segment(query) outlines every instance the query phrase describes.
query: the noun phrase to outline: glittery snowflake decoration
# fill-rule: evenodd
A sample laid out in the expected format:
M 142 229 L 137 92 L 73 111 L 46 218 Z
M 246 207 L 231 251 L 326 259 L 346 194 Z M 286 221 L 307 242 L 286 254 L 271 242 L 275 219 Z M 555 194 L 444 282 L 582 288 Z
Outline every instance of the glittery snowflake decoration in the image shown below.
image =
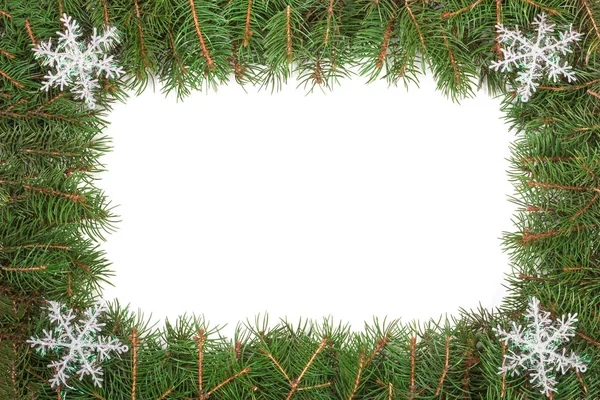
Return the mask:
M 526 37 L 516 25 L 515 31 L 510 31 L 502 25 L 496 25 L 499 41 L 506 45 L 501 48 L 504 56 L 503 60 L 492 62 L 491 69 L 511 72 L 514 66 L 519 70 L 517 80 L 520 84 L 517 90 L 521 100 L 526 103 L 538 86 L 537 82 L 541 79 L 543 74 L 556 82 L 559 75 L 563 75 L 569 82 L 576 81 L 575 74 L 566 61 L 561 64 L 560 56 L 571 52 L 569 45 L 573 42 L 580 40 L 582 34 L 572 31 L 572 24 L 567 32 L 559 32 L 559 38 L 550 35 L 554 30 L 554 25 L 547 21 L 546 15 L 542 13 L 537 16 L 532 24 L 537 26 L 537 33 Z
M 38 349 L 43 357 L 48 351 L 54 351 L 63 356 L 58 360 L 47 365 L 55 371 L 54 377 L 50 379 L 51 388 L 58 387 L 61 383 L 68 387 L 67 380 L 74 371 L 81 381 L 86 374 L 91 376 L 96 386 L 101 386 L 103 372 L 101 365 L 103 361 L 110 358 L 109 352 L 113 351 L 120 354 L 128 351 L 128 346 L 123 344 L 117 339 L 105 337 L 98 335 L 99 330 L 106 324 L 97 322 L 98 315 L 107 310 L 105 304 L 99 305 L 86 310 L 83 318 L 75 322 L 76 317 L 73 311 L 61 303 L 50 301 L 48 309 L 50 310 L 49 316 L 50 322 L 57 325 L 52 331 L 43 330 L 45 336 L 41 338 L 32 338 L 26 341 Z
M 555 372 L 560 371 L 563 375 L 568 369 L 572 368 L 579 372 L 585 372 L 587 367 L 580 357 L 571 352 L 567 355 L 565 347 L 560 351 L 558 346 L 569 341 L 574 335 L 575 329 L 574 325 L 577 321 L 576 315 L 568 314 L 567 318 L 563 315 L 560 320 L 552 321 L 549 317 L 551 313 L 540 310 L 540 301 L 536 298 L 531 298 L 529 304 L 528 311 L 525 317 L 529 321 L 525 330 L 513 321 L 511 331 L 505 331 L 499 326 L 494 329 L 506 345 L 511 345 L 504 357 L 503 365 L 499 370 L 500 375 L 510 371 L 512 375 L 518 375 L 523 369 L 531 374 L 530 382 L 544 394 L 550 396 L 551 392 L 557 392 L 554 388 L 556 384 Z
M 56 49 L 52 49 L 52 39 L 41 43 L 33 48 L 36 58 L 43 60 L 43 64 L 55 69 L 55 74 L 51 70 L 44 76 L 45 80 L 42 85 L 41 90 L 47 90 L 51 87 L 60 86 L 61 91 L 66 86 L 72 86 L 71 91 L 75 94 L 77 99 L 84 99 L 86 105 L 90 108 L 94 108 L 96 104 L 92 91 L 100 86 L 97 78 L 104 72 L 106 78 L 120 77 L 124 73 L 123 69 L 115 64 L 113 57 L 105 54 L 110 50 L 120 41 L 115 27 L 108 27 L 100 37 L 94 27 L 91 39 L 86 43 L 79 40 L 81 35 L 79 23 L 64 13 L 61 19 L 65 27 L 65 33 L 58 31 L 59 38 Z

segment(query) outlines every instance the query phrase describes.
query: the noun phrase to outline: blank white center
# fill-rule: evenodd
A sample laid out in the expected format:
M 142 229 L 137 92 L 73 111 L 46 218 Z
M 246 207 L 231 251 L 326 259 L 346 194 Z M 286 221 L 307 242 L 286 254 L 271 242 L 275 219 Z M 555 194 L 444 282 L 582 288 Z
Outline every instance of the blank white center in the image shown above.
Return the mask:
M 293 82 L 277 94 L 248 87 L 248 95 L 236 83 L 219 89 L 218 93 L 197 93 L 181 102 L 150 90 L 114 107 L 107 132 L 114 142 L 114 151 L 101 160 L 108 168 L 99 184 L 117 207 L 122 222 L 103 246 L 116 274 L 103 294 L 106 299 L 118 298 L 158 320 L 188 313 L 203 314 L 212 324 L 230 324 L 229 337 L 236 323 L 267 313 L 271 321 L 286 317 L 296 323 L 299 317 L 319 319 L 329 315 L 359 330 L 374 317 L 404 320 L 436 318 L 445 313 L 456 315 L 459 308 L 492 307 L 501 304 L 503 276 L 509 271 L 508 258 L 500 249 L 502 232 L 512 230 L 513 205 L 506 198 L 513 192 L 507 178 L 509 143 L 515 136 L 501 120 L 500 102 L 481 92 L 477 97 L 455 104 L 438 92 L 431 77 L 424 76 L 419 87 L 388 87 L 384 81 L 369 85 L 359 78 L 344 81 L 332 92 L 307 94 Z

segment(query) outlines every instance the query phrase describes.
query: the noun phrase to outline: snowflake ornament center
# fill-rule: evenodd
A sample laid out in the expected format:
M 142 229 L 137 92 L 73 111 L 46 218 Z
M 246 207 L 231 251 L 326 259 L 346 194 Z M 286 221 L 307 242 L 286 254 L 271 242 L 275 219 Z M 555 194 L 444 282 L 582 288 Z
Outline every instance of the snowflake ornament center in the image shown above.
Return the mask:
M 569 31 L 561 32 L 558 39 L 554 36 L 548 35 L 554 32 L 554 25 L 548 22 L 546 16 L 543 12 L 535 18 L 533 25 L 537 25 L 537 34 L 534 41 L 523 34 L 518 27 L 513 31 L 506 29 L 502 24 L 496 25 L 499 41 L 506 45 L 500 49 L 504 55 L 502 60 L 492 62 L 490 69 L 512 72 L 514 66 L 519 70 L 516 81 L 521 84 L 516 91 L 523 102 L 528 101 L 537 88 L 538 82 L 544 74 L 555 83 L 561 74 L 570 82 L 576 81 L 575 73 L 567 62 L 561 63 L 561 57 L 573 51 L 569 48 L 570 44 L 579 40 L 583 34 L 573 31 L 571 24 Z
M 93 90 L 100 87 L 97 78 L 103 74 L 109 79 L 113 77 L 118 78 L 124 74 L 124 70 L 114 62 L 113 56 L 107 56 L 106 52 L 112 49 L 119 41 L 119 36 L 115 27 L 107 27 L 102 36 L 98 36 L 95 27 L 91 39 L 86 43 L 77 40 L 81 36 L 79 24 L 64 13 L 61 19 L 65 27 L 65 33 L 57 32 L 59 38 L 55 50 L 52 49 L 52 39 L 41 43 L 33 48 L 36 58 L 43 60 L 43 64 L 55 69 L 55 73 L 49 72 L 44 76 L 45 80 L 39 90 L 47 90 L 51 87 L 60 87 L 60 91 L 64 90 L 64 86 L 72 86 L 71 91 L 75 94 L 77 99 L 83 99 L 89 108 L 95 108 L 96 101 L 93 95 Z
M 58 323 L 58 327 L 51 331 L 44 330 L 45 338 L 32 338 L 26 342 L 36 347 L 43 356 L 49 350 L 55 350 L 57 354 L 64 353 L 60 359 L 47 365 L 55 371 L 54 377 L 50 379 L 51 387 L 58 387 L 61 383 L 68 387 L 67 381 L 71 372 L 75 371 L 81 380 L 86 375 L 91 375 L 96 386 L 101 386 L 103 372 L 100 363 L 110 358 L 109 353 L 113 351 L 119 354 L 128 352 L 128 346 L 123 344 L 117 339 L 111 339 L 96 334 L 105 324 L 97 322 L 98 315 L 106 310 L 106 305 L 100 305 L 87 311 L 84 318 L 77 323 L 73 323 L 75 316 L 72 310 L 59 303 L 50 301 L 48 307 L 50 311 L 49 318 L 52 323 Z

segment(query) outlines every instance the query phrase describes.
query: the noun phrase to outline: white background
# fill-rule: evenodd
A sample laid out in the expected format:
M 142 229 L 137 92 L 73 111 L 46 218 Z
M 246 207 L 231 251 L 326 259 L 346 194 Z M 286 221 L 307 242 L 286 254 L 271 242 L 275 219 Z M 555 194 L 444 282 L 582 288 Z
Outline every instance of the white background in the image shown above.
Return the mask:
M 271 323 L 285 317 L 295 323 L 300 317 L 318 319 L 330 315 L 338 322 L 350 323 L 355 331 L 375 317 L 402 320 L 437 318 L 446 313 L 457 315 L 459 307 L 498 306 L 504 293 L 503 278 L 509 271 L 508 256 L 500 250 L 502 232 L 514 230 L 511 218 L 515 206 L 506 199 L 514 191 L 507 178 L 509 143 L 515 138 L 501 118 L 500 102 L 481 92 L 458 105 L 441 95 L 430 75 L 421 77 L 419 85 L 390 87 L 382 80 L 366 86 L 364 78 L 345 80 L 331 92 L 309 94 L 293 80 L 278 94 L 247 87 L 248 95 L 235 83 L 219 88 L 218 93 L 196 93 L 182 103 L 149 88 L 139 98 L 133 94 L 126 104 L 115 104 L 106 133 L 113 138 L 114 151 L 101 159 L 108 169 L 97 184 L 106 191 L 122 220 L 118 232 L 109 236 L 103 246 L 116 274 L 103 296 L 140 309 L 156 323 L 166 317 L 171 321 L 184 313 L 203 314 L 212 324 L 229 325 L 223 332 L 230 337 L 236 324 L 268 313 Z

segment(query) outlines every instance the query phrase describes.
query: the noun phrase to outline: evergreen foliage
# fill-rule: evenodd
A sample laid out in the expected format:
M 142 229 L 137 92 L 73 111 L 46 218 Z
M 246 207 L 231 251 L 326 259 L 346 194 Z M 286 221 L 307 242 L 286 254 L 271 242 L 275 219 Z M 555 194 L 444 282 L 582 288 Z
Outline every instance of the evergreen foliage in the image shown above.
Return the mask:
M 600 398 L 599 250 L 600 184 L 599 134 L 600 88 L 600 3 L 587 0 L 36 0 L 0 0 L 0 399 L 367 399 L 528 399 L 545 398 L 525 375 L 513 376 L 497 373 L 507 349 L 492 329 L 522 319 L 533 296 L 553 320 L 577 312 L 578 324 L 568 349 L 588 360 L 587 373 L 569 373 L 557 377 L 554 399 Z M 160 328 L 149 326 L 145 317 L 114 301 L 104 317 L 102 335 L 115 337 L 128 346 L 130 352 L 104 362 L 101 388 L 88 379 L 70 381 L 74 389 L 50 387 L 49 359 L 31 349 L 26 340 L 48 328 L 46 300 L 65 303 L 82 313 L 100 297 L 99 284 L 110 279 L 109 261 L 96 243 L 119 222 L 106 195 L 94 185 L 95 174 L 103 170 L 98 158 L 110 150 L 110 139 L 102 134 L 113 101 L 126 99 L 125 88 L 142 92 L 154 78 L 182 99 L 194 90 L 214 90 L 229 80 L 277 91 L 292 74 L 298 74 L 306 91 L 333 88 L 356 65 L 368 80 L 384 79 L 391 84 L 414 82 L 428 65 L 442 93 L 457 102 L 482 87 L 503 98 L 502 109 L 511 128 L 519 132 L 512 146 L 510 178 L 517 190 L 513 200 L 518 206 L 514 231 L 505 234 L 504 246 L 511 258 L 511 271 L 506 280 L 509 293 L 498 310 L 461 310 L 460 318 L 408 323 L 374 321 L 359 333 L 328 320 L 292 325 L 284 321 L 269 329 L 264 318 L 239 327 L 234 338 L 226 338 L 200 317 L 185 316 Z M 55 88 L 40 92 L 47 69 L 34 57 L 33 46 L 60 32 L 63 12 L 79 21 L 84 38 L 108 24 L 123 34 L 113 54 L 127 74 L 120 79 L 100 79 L 95 110 L 86 110 L 72 94 Z M 544 11 L 558 28 L 571 25 L 584 35 L 566 59 L 577 75 L 577 81 L 542 82 L 527 103 L 516 98 L 517 73 L 502 74 L 489 69 L 502 55 L 496 24 L 530 30 L 532 21 Z

